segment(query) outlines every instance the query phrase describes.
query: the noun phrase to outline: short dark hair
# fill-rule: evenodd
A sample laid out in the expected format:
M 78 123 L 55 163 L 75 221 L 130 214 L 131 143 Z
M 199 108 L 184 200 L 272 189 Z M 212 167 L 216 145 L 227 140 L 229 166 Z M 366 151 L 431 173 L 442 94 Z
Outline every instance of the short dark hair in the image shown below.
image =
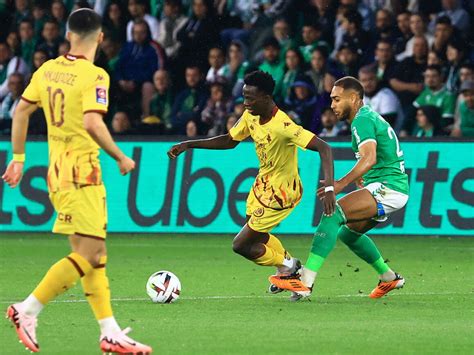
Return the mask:
M 474 63 L 467 61 L 463 63 L 462 63 L 459 68 L 461 68 L 459 69 L 465 68 L 474 72 Z
M 385 38 L 382 38 L 378 40 L 376 44 L 376 48 L 380 43 L 389 45 L 390 49 L 393 49 L 393 45 L 391 41 Z
M 430 65 L 426 67 L 425 71 L 431 70 L 433 71 L 437 71 L 439 75 L 442 75 L 443 72 L 441 66 L 439 65 Z
M 362 25 L 363 19 L 360 13 L 355 9 L 351 9 L 343 15 L 347 20 L 350 23 L 356 24 L 355 25 L 357 29 L 360 29 Z
M 102 25 L 102 21 L 101 16 L 92 10 L 87 8 L 83 8 L 73 11 L 68 19 L 68 27 L 70 31 L 82 37 L 85 37 L 101 29 Z
M 244 78 L 244 84 L 249 86 L 253 86 L 257 87 L 257 89 L 265 94 L 272 96 L 275 86 L 275 82 L 271 75 L 262 71 L 258 70 L 248 73 Z
M 447 16 L 442 16 L 437 19 L 436 20 L 435 25 L 442 24 L 449 25 L 447 26 L 452 26 L 452 22 L 450 18 Z
M 275 37 L 268 37 L 263 43 L 263 48 L 265 48 L 270 47 L 270 46 L 279 50 L 281 49 L 281 47 L 278 41 Z
M 345 77 L 338 79 L 334 84 L 334 86 L 338 86 L 343 88 L 345 90 L 350 89 L 356 91 L 358 94 L 360 99 L 363 99 L 364 95 L 364 90 L 362 85 L 359 80 L 351 76 L 345 76 Z
M 33 29 L 34 27 L 34 23 L 31 19 L 25 18 L 21 20 L 19 24 L 20 24 L 20 25 L 24 23 L 29 24 Z
M 377 74 L 377 70 L 375 65 L 371 64 L 369 64 L 364 66 L 359 69 L 359 75 L 360 73 L 367 74 L 371 74 L 375 75 Z

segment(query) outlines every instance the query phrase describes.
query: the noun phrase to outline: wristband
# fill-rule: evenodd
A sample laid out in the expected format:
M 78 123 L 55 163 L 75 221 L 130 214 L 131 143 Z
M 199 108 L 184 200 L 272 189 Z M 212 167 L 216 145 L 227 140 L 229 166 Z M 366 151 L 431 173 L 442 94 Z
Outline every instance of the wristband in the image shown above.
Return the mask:
M 13 161 L 20 162 L 22 163 L 25 162 L 25 155 L 24 153 L 22 154 L 13 154 Z
M 324 189 L 325 192 L 334 191 L 334 186 L 326 186 Z

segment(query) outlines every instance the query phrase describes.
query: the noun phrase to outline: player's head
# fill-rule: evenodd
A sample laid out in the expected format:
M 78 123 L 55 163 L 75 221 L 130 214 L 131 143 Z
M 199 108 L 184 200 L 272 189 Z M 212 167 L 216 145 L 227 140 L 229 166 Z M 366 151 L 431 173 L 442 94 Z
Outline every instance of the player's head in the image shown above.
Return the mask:
M 345 120 L 351 118 L 351 114 L 355 115 L 362 102 L 364 95 L 364 90 L 360 81 L 355 78 L 350 76 L 347 76 L 340 79 L 335 82 L 330 95 L 332 100 L 331 107 L 336 116 L 339 120 Z
M 82 42 L 101 43 L 103 39 L 102 28 L 102 19 L 97 13 L 90 9 L 86 8 L 81 8 L 71 13 L 68 19 L 67 28 L 68 28 L 67 39 L 73 44 L 78 41 Z
M 251 115 L 261 115 L 268 112 L 268 107 L 274 102 L 272 97 L 275 85 L 275 82 L 271 75 L 262 71 L 253 71 L 245 76 L 244 81 L 243 93 L 244 99 L 244 107 Z

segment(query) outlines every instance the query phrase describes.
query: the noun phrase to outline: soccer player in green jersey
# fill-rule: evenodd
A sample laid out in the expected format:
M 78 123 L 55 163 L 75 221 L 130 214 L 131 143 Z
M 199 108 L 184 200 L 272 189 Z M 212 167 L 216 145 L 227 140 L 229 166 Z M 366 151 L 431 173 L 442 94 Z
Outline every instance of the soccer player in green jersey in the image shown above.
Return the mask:
M 297 300 L 310 295 L 318 272 L 327 257 L 334 247 L 338 238 L 348 246 L 354 253 L 372 266 L 379 275 L 379 285 L 369 294 L 370 298 L 380 298 L 391 290 L 401 288 L 405 282 L 404 278 L 390 269 L 374 243 L 365 233 L 375 227 L 378 223 L 386 220 L 388 215 L 404 207 L 408 200 L 408 177 L 405 172 L 403 153 L 394 130 L 379 114 L 363 104 L 364 91 L 360 82 L 352 77 L 344 77 L 335 82 L 331 95 L 332 102 L 331 107 L 339 120 L 346 120 L 351 124 L 352 140 L 352 147 L 357 159 L 355 166 L 342 178 L 334 182 L 334 186 L 327 186 L 318 190 L 318 196 L 323 200 L 327 191 L 333 191 L 337 194 L 351 183 L 356 183 L 359 189 L 348 194 L 338 200 L 335 213 L 331 215 L 323 214 L 315 234 L 310 254 L 300 276 L 287 277 L 274 275 L 270 277 L 270 282 L 280 288 L 293 291 L 292 300 Z

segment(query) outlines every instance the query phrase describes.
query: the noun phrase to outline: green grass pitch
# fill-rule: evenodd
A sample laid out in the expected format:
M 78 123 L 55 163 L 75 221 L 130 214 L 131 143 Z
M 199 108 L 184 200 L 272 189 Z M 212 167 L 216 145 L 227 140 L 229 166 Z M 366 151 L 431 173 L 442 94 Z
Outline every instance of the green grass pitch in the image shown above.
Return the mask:
M 373 270 L 339 243 L 321 270 L 311 302 L 289 303 L 288 294 L 272 295 L 266 293 L 268 276 L 274 269 L 256 266 L 231 252 L 231 236 L 201 235 L 171 236 L 159 235 L 110 235 L 108 240 L 109 260 L 108 267 L 115 315 L 122 327 L 133 327 L 132 337 L 153 346 L 156 354 L 404 354 L 472 354 L 474 342 L 474 268 L 473 264 L 474 238 L 380 237 L 374 239 L 392 267 L 403 274 L 407 280 L 406 287 L 379 300 L 370 300 L 366 295 L 375 285 L 377 280 Z M 58 236 L 35 234 L 1 234 L 0 241 L 0 303 L 4 310 L 11 301 L 19 301 L 29 294 L 51 264 L 68 253 L 67 240 Z M 39 319 L 38 336 L 43 354 L 99 354 L 98 342 L 99 330 L 78 285 L 45 308 Z M 148 300 L 144 287 L 149 274 L 162 269 L 176 273 L 182 282 L 182 298 L 174 304 L 158 305 Z M 17 354 L 26 353 L 18 343 L 12 326 L 5 320 L 0 323 L 0 354 Z M 280 238 L 295 256 L 305 260 L 312 239 L 307 236 L 287 236 Z

